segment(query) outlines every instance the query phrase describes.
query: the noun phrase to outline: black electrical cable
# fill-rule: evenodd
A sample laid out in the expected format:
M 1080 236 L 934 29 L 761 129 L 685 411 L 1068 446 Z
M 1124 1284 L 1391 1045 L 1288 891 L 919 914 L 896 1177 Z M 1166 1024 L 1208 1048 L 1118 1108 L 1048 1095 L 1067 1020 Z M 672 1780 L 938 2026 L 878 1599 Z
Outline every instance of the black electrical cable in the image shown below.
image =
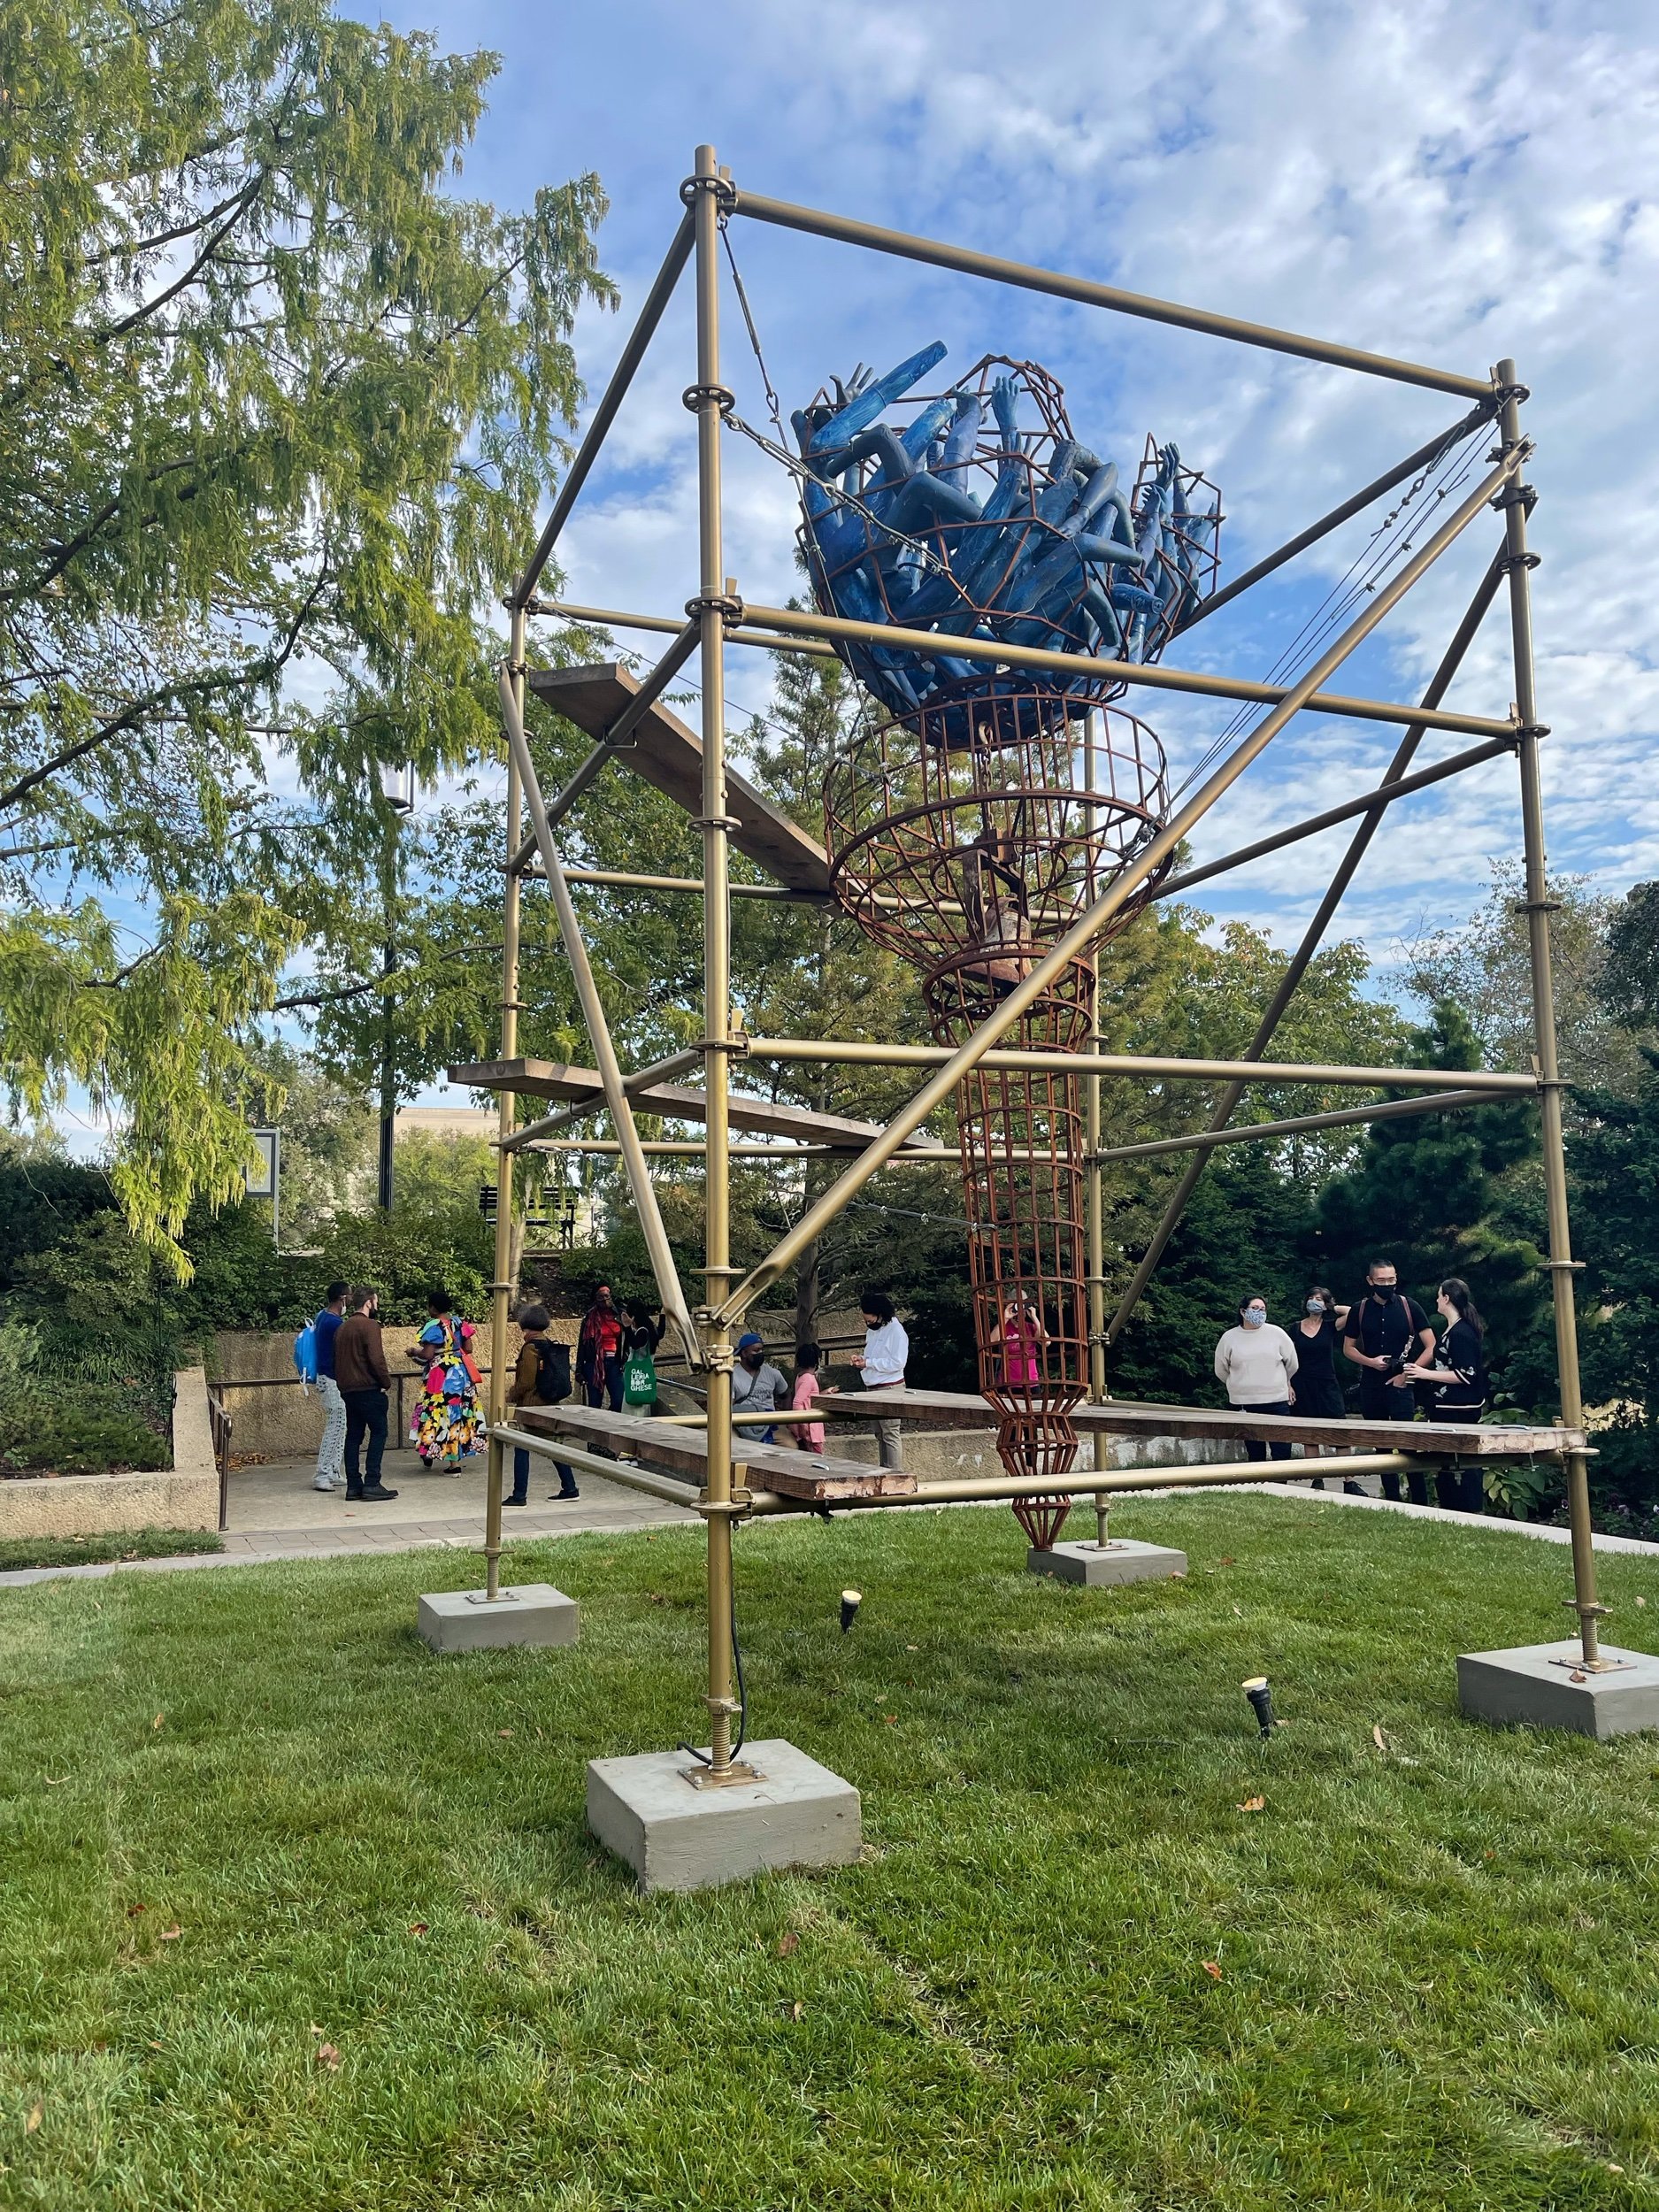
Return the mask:
M 739 1723 L 736 1739 L 731 1747 L 730 1757 L 735 1761 L 746 1741 L 747 1722 L 747 1694 L 741 1648 L 738 1631 L 733 1585 L 730 1613 L 730 1625 L 738 1693 Z M 678 1747 L 705 1766 L 712 1766 L 712 1759 L 690 1744 L 682 1741 Z

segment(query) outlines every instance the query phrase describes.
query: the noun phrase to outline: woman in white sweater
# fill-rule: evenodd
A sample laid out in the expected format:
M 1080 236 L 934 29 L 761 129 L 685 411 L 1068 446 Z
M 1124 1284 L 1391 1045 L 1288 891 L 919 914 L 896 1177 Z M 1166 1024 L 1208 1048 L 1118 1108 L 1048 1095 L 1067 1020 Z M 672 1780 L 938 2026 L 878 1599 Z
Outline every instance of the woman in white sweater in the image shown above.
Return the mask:
M 1240 1304 L 1240 1325 L 1225 1330 L 1216 1347 L 1215 1372 L 1226 1387 L 1230 1406 L 1254 1414 L 1288 1416 L 1295 1403 L 1293 1382 L 1299 1361 L 1291 1336 L 1267 1320 L 1266 1301 L 1255 1294 Z M 1252 1460 L 1266 1459 L 1270 1448 L 1263 1442 L 1250 1440 L 1246 1442 L 1246 1455 Z M 1275 1442 L 1270 1447 L 1273 1459 L 1289 1459 L 1292 1454 L 1290 1442 Z

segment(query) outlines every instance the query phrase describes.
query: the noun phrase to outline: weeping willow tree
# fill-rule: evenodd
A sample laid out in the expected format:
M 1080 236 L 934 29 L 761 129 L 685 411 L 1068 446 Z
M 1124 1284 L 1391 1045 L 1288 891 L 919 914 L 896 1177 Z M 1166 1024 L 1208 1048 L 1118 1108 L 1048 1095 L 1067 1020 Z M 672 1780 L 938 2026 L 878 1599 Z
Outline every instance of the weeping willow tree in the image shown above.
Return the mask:
M 528 213 L 503 213 L 452 188 L 496 61 L 344 19 L 318 0 L 36 0 L 0 10 L 0 1077 L 14 1108 L 38 1115 L 78 1087 L 111 1125 L 115 1187 L 134 1232 L 183 1266 L 176 1235 L 193 1199 L 227 1197 L 242 1179 L 257 1041 L 294 953 L 357 945 L 387 847 L 386 766 L 453 775 L 497 746 L 480 630 L 556 466 L 581 393 L 568 335 L 580 303 L 612 300 L 592 242 L 605 202 L 592 175 L 540 193 Z

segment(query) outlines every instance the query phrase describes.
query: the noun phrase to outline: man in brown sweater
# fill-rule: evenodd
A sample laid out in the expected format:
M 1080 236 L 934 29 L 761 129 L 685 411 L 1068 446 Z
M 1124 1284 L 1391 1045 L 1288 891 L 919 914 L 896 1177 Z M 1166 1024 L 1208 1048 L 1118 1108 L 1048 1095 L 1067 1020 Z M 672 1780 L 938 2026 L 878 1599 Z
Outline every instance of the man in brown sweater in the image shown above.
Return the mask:
M 348 1501 L 388 1502 L 399 1494 L 381 1483 L 381 1466 L 387 1439 L 390 1377 L 384 1352 L 376 1293 L 367 1286 L 355 1286 L 346 1294 L 346 1316 L 334 1337 L 334 1374 L 347 1412 L 344 1455 Z M 359 1467 L 365 1434 L 367 1438 L 366 1485 Z

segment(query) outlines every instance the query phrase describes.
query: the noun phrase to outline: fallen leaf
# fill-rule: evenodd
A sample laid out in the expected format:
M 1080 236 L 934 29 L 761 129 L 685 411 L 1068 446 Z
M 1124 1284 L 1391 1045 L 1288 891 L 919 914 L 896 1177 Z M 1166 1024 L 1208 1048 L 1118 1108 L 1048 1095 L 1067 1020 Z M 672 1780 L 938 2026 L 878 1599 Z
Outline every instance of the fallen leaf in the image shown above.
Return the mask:
M 1233 1614 L 1242 1618 L 1242 1614 L 1241 1608 L 1235 1604 L 1233 1608 Z
M 429 1924 L 422 1921 L 410 1924 L 410 1932 L 417 1937 L 425 1935 L 428 1931 Z
M 1635 1601 L 1638 1608 L 1645 1609 L 1646 1600 L 1642 1595 L 1637 1595 Z
M 1606 2162 L 1606 2170 L 1611 2173 L 1621 2174 L 1625 2170 L 1621 2164 L 1612 2162 Z
M 163 1726 L 164 1714 L 158 1711 L 151 1723 L 152 1732 L 160 1730 Z
M 1577 1683 L 1584 1682 L 1588 1678 L 1583 1671 L 1575 1671 L 1569 1674 L 1569 1680 Z
M 150 2040 L 147 2046 L 150 2050 L 159 2051 L 164 2048 L 164 2045 L 158 2040 Z
M 1222 1969 L 1218 1962 L 1211 1961 L 1203 1961 L 1202 1965 L 1203 1970 L 1211 1979 L 1218 1982 L 1222 1978 Z
M 1237 1809 L 1241 1812 L 1253 1814 L 1265 1810 L 1265 1798 L 1261 1795 L 1255 1795 L 1240 1803 Z
M 181 1934 L 181 1926 L 176 1924 L 169 1929 L 162 1932 L 158 1939 L 164 1942 L 167 1942 L 180 1939 Z
M 787 2018 L 798 2022 L 804 2016 L 805 2008 L 801 2001 L 781 2001 L 783 2011 Z
M 1374 1724 L 1371 1733 L 1373 1741 L 1377 1748 L 1386 1751 L 1386 1746 L 1385 1736 L 1379 1724 Z
M 55 1778 L 48 1776 L 44 1778 L 47 1786 L 58 1786 L 70 1778 L 69 1777 Z
M 141 1902 L 135 1902 L 126 1909 L 127 1917 L 135 1917 L 148 1909 L 147 1904 Z
M 330 2042 L 323 2042 L 318 2048 L 315 2054 L 316 2062 L 332 2070 L 338 2070 L 341 2062 L 338 2048 Z
M 26 2135 L 31 2135 L 38 2130 L 42 2123 L 42 2105 L 37 2101 L 31 2108 L 26 2118 L 25 2126 Z
M 895 1715 L 886 1715 L 884 1718 L 885 1724 L 889 1725 L 897 1724 L 898 1717 Z
M 778 1955 L 781 1957 L 789 1957 L 798 1948 L 800 1940 L 798 1933 L 789 1931 L 780 1939 L 778 1947 Z
M 911 1644 L 907 1644 L 904 1648 L 909 1652 L 917 1652 L 920 1648 L 917 1645 Z
M 499 1729 L 496 1732 L 500 1738 L 511 1738 L 514 1732 L 511 1727 Z

